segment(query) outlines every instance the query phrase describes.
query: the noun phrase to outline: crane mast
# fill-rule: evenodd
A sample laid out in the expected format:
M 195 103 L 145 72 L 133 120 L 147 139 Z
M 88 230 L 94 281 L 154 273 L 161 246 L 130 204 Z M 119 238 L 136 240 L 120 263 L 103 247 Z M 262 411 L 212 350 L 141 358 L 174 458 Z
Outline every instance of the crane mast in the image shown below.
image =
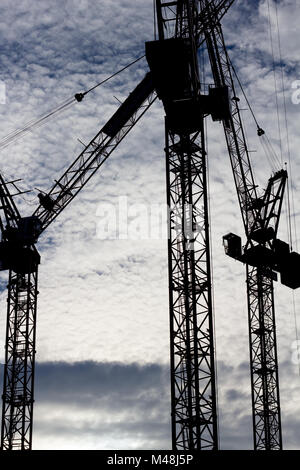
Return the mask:
M 1 440 L 1 450 L 30 450 L 32 445 L 32 430 L 34 395 L 34 383 L 36 328 L 38 267 L 36 263 L 24 273 L 16 272 L 9 270 L 7 320 L 4 383 Z
M 166 118 L 166 148 L 167 200 L 170 210 L 170 219 L 168 248 L 169 254 L 170 337 L 171 341 L 171 386 L 172 408 L 172 435 L 173 449 L 206 449 L 217 450 L 218 446 L 216 392 L 212 301 L 208 211 L 205 143 L 203 125 L 199 132 L 190 136 L 176 135 L 170 130 Z
M 276 237 L 285 184 L 287 176 L 286 172 L 280 172 L 275 178 L 270 180 L 269 190 L 266 194 L 273 195 L 273 199 L 259 198 L 254 180 L 250 162 L 248 149 L 240 114 L 239 107 L 234 85 L 232 67 L 226 49 L 221 25 L 217 25 L 213 28 L 206 30 L 205 37 L 215 84 L 228 86 L 231 97 L 231 116 L 227 121 L 223 121 L 225 135 L 244 226 L 249 248 L 248 256 L 252 253 L 252 257 L 245 257 L 243 261 L 246 265 L 250 355 L 251 388 L 254 446 L 255 450 L 278 450 L 282 448 L 278 368 L 273 285 L 274 274 L 270 268 L 270 261 L 259 255 L 258 246 L 263 253 L 268 241 L 274 241 Z M 264 235 L 269 228 L 271 212 L 275 226 L 269 238 Z M 280 181 L 279 190 L 275 195 L 273 185 Z M 269 211 L 272 206 L 273 212 Z
M 31 449 L 32 437 L 33 404 L 35 352 L 35 337 L 37 289 L 38 265 L 40 260 L 38 252 L 32 244 L 36 238 L 37 220 L 28 218 L 22 219 L 10 193 L 9 186 L 0 174 L 0 187 L 1 215 L 0 222 L 2 239 L 0 245 L 1 270 L 9 269 L 6 340 L 5 345 L 5 357 L 1 438 L 1 449 L 20 450 Z
M 151 70 L 158 95 L 163 102 L 166 114 L 165 123 L 165 137 L 167 201 L 170 212 L 168 248 L 169 268 L 170 339 L 172 440 L 173 449 L 218 450 L 218 438 L 216 386 L 212 292 L 209 234 L 209 223 L 204 125 L 204 116 L 201 102 L 198 60 L 197 56 L 199 23 L 199 1 L 162 2 L 158 0 L 156 3 L 159 40 L 146 43 L 146 56 Z
M 165 137 L 167 201 L 170 212 L 168 249 L 169 267 L 170 340 L 171 378 L 172 441 L 173 449 L 218 450 L 217 404 L 211 266 L 210 257 L 209 216 L 204 117 L 211 114 L 214 121 L 221 121 L 229 116 L 229 107 L 226 97 L 226 87 L 218 85 L 210 90 L 209 95 L 204 95 L 199 81 L 198 48 L 205 39 L 204 34 L 207 25 L 214 27 L 232 4 L 233 0 L 204 3 L 197 0 L 156 1 L 158 40 L 146 44 L 146 55 L 158 95 L 165 108 Z

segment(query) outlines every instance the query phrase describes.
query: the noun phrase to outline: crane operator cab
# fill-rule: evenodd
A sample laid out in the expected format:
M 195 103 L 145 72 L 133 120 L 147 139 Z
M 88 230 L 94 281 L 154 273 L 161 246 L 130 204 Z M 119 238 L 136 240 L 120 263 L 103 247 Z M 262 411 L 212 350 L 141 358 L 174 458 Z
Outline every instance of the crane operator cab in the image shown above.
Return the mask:
M 179 134 L 196 132 L 200 128 L 203 117 L 210 114 L 214 121 L 226 121 L 230 116 L 230 102 L 229 98 L 228 87 L 210 87 L 208 95 L 200 94 L 199 86 L 198 71 L 195 71 L 195 61 L 190 39 L 185 38 L 173 38 L 169 39 L 146 42 L 146 56 L 153 79 L 154 85 L 159 98 L 162 100 L 165 110 L 169 127 L 173 131 Z
M 20 218 L 17 222 L 17 226 L 7 226 L 3 233 L 3 239 L 0 243 L 0 271 L 10 269 L 17 273 L 25 274 L 34 271 L 40 262 L 40 256 L 34 246 L 41 231 L 42 225 L 38 217 L 34 216 Z

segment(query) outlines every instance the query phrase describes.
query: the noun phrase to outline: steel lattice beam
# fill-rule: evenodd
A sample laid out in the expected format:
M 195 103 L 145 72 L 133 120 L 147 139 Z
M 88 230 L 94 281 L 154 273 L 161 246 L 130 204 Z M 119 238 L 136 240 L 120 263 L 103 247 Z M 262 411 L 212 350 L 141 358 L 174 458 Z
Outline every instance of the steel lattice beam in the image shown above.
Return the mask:
M 250 361 L 252 392 L 253 422 L 254 436 L 254 446 L 255 450 L 282 450 L 282 444 L 280 406 L 278 369 L 275 320 L 273 289 L 273 281 L 264 275 L 261 269 L 253 267 L 247 266 L 247 281 L 248 303 L 249 325 L 250 349 Z
M 4 377 L 1 444 L 1 450 L 30 450 L 32 441 L 32 420 L 34 396 L 34 375 L 35 353 L 36 323 L 37 283 L 38 274 L 37 267 L 29 274 L 17 274 L 10 270 L 8 289 L 8 297 L 6 345 Z
M 126 109 L 126 100 L 119 108 L 117 112 L 112 118 L 117 115 L 117 119 L 113 129 L 108 135 L 106 130 L 107 124 L 100 131 L 89 143 L 49 191 L 48 196 L 53 197 L 54 205 L 50 210 L 44 207 L 41 203 L 33 214 L 39 218 L 42 223 L 42 231 L 46 229 L 82 189 L 131 130 L 155 101 L 157 97 L 152 84 L 150 75 L 148 74 L 130 95 L 127 100 L 130 100 L 134 93 L 138 94 L 138 99 L 142 93 L 143 99 L 141 103 L 137 102 L 131 102 Z M 127 115 L 127 120 L 123 123 L 122 108 Z M 121 111 L 121 116 L 119 117 L 118 111 Z M 142 86 L 142 92 L 138 90 Z
M 218 446 L 213 325 L 210 261 L 206 170 L 203 128 L 194 135 L 179 136 L 171 132 L 166 124 L 167 196 L 170 212 L 169 239 L 169 275 L 170 309 L 171 367 L 172 423 L 173 449 L 217 450 Z
M 256 213 L 251 204 L 253 200 L 257 199 L 257 191 L 251 166 L 248 147 L 243 127 L 239 106 L 239 100 L 235 88 L 230 60 L 228 56 L 221 25 L 220 24 L 215 27 L 206 31 L 206 40 L 215 86 L 227 86 L 229 90 L 231 101 L 231 117 L 228 121 L 223 123 L 225 136 L 239 202 L 245 230 L 247 236 L 256 216 Z
M 277 353 L 276 348 L 275 317 L 273 289 L 273 284 L 271 279 L 264 275 L 271 267 L 266 265 L 258 268 L 247 266 L 247 295 L 249 316 L 249 341 L 252 399 L 253 428 L 254 446 L 255 450 L 273 450 L 280 449 L 282 445 L 280 411 Z M 241 119 L 237 96 L 235 90 L 232 68 L 225 44 L 221 25 L 217 25 L 212 29 L 208 29 L 205 35 L 214 79 L 216 86 L 224 85 L 228 87 L 232 101 L 232 117 L 224 125 L 224 130 L 239 202 L 248 244 L 254 245 L 250 239 L 252 232 L 255 228 L 266 228 L 269 222 L 269 216 L 254 205 L 258 198 L 250 162 L 249 153 Z M 279 178 L 280 186 L 278 190 L 280 197 L 276 195 L 277 183 L 272 182 L 269 190 L 270 194 L 266 192 L 264 203 L 265 208 L 273 207 L 274 236 L 276 235 L 281 207 L 284 184 Z M 266 243 L 261 243 L 261 248 L 265 247 Z

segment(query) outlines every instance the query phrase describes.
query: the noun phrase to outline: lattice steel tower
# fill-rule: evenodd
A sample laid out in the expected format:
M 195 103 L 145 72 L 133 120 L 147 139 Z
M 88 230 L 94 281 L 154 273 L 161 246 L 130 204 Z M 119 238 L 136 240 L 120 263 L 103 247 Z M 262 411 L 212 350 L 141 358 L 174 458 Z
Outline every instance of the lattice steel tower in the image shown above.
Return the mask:
M 215 122 L 227 119 L 230 113 L 226 87 L 218 85 L 210 88 L 208 96 L 201 88 L 199 77 L 198 48 L 205 39 L 206 28 L 217 23 L 233 2 L 216 2 L 213 21 L 208 6 L 198 1 L 156 1 L 158 40 L 146 44 L 146 55 L 158 95 L 164 104 L 165 114 L 167 200 L 170 212 L 168 249 L 169 253 L 169 279 L 171 358 L 172 434 L 173 449 L 217 450 L 218 443 L 217 407 L 211 270 L 210 257 L 208 191 L 207 181 L 204 118 L 210 114 Z
M 169 254 L 169 279 L 171 362 L 172 438 L 173 449 L 218 449 L 218 444 L 214 344 L 209 235 L 205 138 L 204 131 L 203 114 L 199 112 L 200 88 L 196 38 L 198 29 L 199 2 L 163 2 L 157 1 L 157 8 L 159 39 L 146 45 L 146 53 L 158 95 L 162 99 L 165 109 L 167 202 L 170 211 L 168 248 Z
M 150 70 L 115 113 L 47 193 L 39 193 L 39 204 L 31 217 L 21 217 L 8 189 L 9 185 L 0 174 L 0 226 L 2 238 L 0 244 L 0 270 L 9 270 L 6 346 L 3 399 L 1 449 L 31 449 L 34 393 L 34 377 L 37 288 L 37 271 L 40 258 L 35 246 L 40 235 L 78 194 L 159 96 L 165 109 L 165 141 L 167 200 L 170 212 L 168 249 L 169 271 L 172 437 L 173 450 L 218 450 L 218 435 L 214 335 L 210 254 L 206 137 L 204 119 L 210 115 L 213 121 L 222 121 L 246 236 L 246 244 L 243 249 L 240 237 L 230 233 L 224 237 L 225 253 L 247 265 L 247 283 L 254 449 L 278 449 L 282 448 L 273 283 L 279 272 L 283 284 L 293 289 L 300 287 L 300 255 L 290 251 L 289 245 L 276 238 L 287 174 L 283 169 L 272 176 L 264 193 L 259 195 L 253 176 L 233 78 L 233 69 L 227 53 L 220 21 L 235 0 L 186 0 L 168 1 L 156 0 L 158 38 L 146 43 L 146 56 Z M 205 44 L 214 84 L 203 90 L 199 78 L 198 52 L 201 44 Z M 263 129 L 258 129 L 259 135 L 263 135 Z M 77 94 L 80 99 L 85 95 Z

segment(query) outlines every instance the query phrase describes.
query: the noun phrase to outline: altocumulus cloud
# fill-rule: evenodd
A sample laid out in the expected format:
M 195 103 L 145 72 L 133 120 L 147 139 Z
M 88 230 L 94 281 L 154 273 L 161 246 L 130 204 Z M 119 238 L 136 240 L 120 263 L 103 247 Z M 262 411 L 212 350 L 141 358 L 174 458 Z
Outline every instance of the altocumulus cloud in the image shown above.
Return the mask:
M 168 363 L 168 305 L 166 241 L 126 241 L 96 240 L 97 208 L 101 202 L 116 202 L 121 195 L 134 203 L 165 203 L 163 111 L 158 101 L 81 194 L 44 235 L 39 247 L 42 253 L 37 340 L 37 370 L 34 439 L 34 448 L 133 448 L 166 447 L 170 445 Z M 2 0 L 0 5 L 1 79 L 6 85 L 6 104 L 1 104 L 2 137 L 19 125 L 44 113 L 78 91 L 85 90 L 143 53 L 144 41 L 153 39 L 152 0 L 84 0 L 48 1 L 18 0 L 12 9 L 10 0 Z M 224 257 L 221 239 L 227 231 L 243 234 L 224 137 L 219 126 L 208 122 L 209 153 L 217 346 L 219 373 L 220 435 L 222 448 L 251 448 L 251 415 L 247 315 L 243 267 Z M 46 191 L 82 149 L 76 138 L 86 142 L 95 135 L 118 106 L 114 96 L 123 100 L 143 76 L 147 67 L 145 62 L 140 62 L 52 122 L 1 153 L 1 170 L 6 174 L 24 178 L 25 189 L 38 187 Z M 269 40 L 267 0 L 236 0 L 223 22 L 225 37 L 234 63 L 261 124 L 265 127 L 275 148 L 279 148 L 272 65 Z M 277 321 L 285 447 L 299 448 L 299 379 L 295 367 L 290 367 L 291 343 L 295 336 L 291 295 L 277 286 Z M 284 58 L 283 74 L 286 91 L 290 90 L 292 81 L 300 78 L 298 51 L 299 37 L 298 0 L 277 1 Z M 299 107 L 287 100 L 295 195 L 299 191 L 300 165 L 297 158 L 299 146 Z M 251 150 L 260 149 L 253 157 L 253 166 L 260 185 L 264 185 L 272 172 L 265 159 L 248 113 L 243 111 Z M 26 201 L 18 201 L 25 216 L 31 214 L 37 202 L 31 193 Z M 1 273 L 1 311 L 6 312 L 5 276 Z M 3 343 L 5 314 L 0 319 Z M 297 196 L 294 211 L 300 212 Z M 299 304 L 299 292 L 294 297 Z
M 138 364 L 100 363 L 87 361 L 74 363 L 57 362 L 51 363 L 37 363 L 36 372 L 35 440 L 35 449 L 133 449 L 157 449 L 170 447 L 170 416 L 169 371 L 167 367 L 155 363 L 144 366 Z
M 84 361 L 72 363 L 60 361 L 37 363 L 36 372 L 36 394 L 34 430 L 34 449 L 104 449 L 171 449 L 170 390 L 169 367 L 156 363 L 144 365 L 135 363 L 127 364 L 115 362 L 102 362 Z M 218 369 L 222 378 L 219 382 L 221 392 L 219 396 L 221 406 L 219 410 L 220 444 L 222 449 L 252 449 L 250 401 L 250 394 L 245 382 L 248 378 L 248 363 L 240 363 L 238 367 L 232 367 L 219 360 Z M 291 412 L 284 420 L 288 443 L 290 447 L 295 443 L 299 424 Z M 285 369 L 287 374 L 291 374 L 288 365 Z

